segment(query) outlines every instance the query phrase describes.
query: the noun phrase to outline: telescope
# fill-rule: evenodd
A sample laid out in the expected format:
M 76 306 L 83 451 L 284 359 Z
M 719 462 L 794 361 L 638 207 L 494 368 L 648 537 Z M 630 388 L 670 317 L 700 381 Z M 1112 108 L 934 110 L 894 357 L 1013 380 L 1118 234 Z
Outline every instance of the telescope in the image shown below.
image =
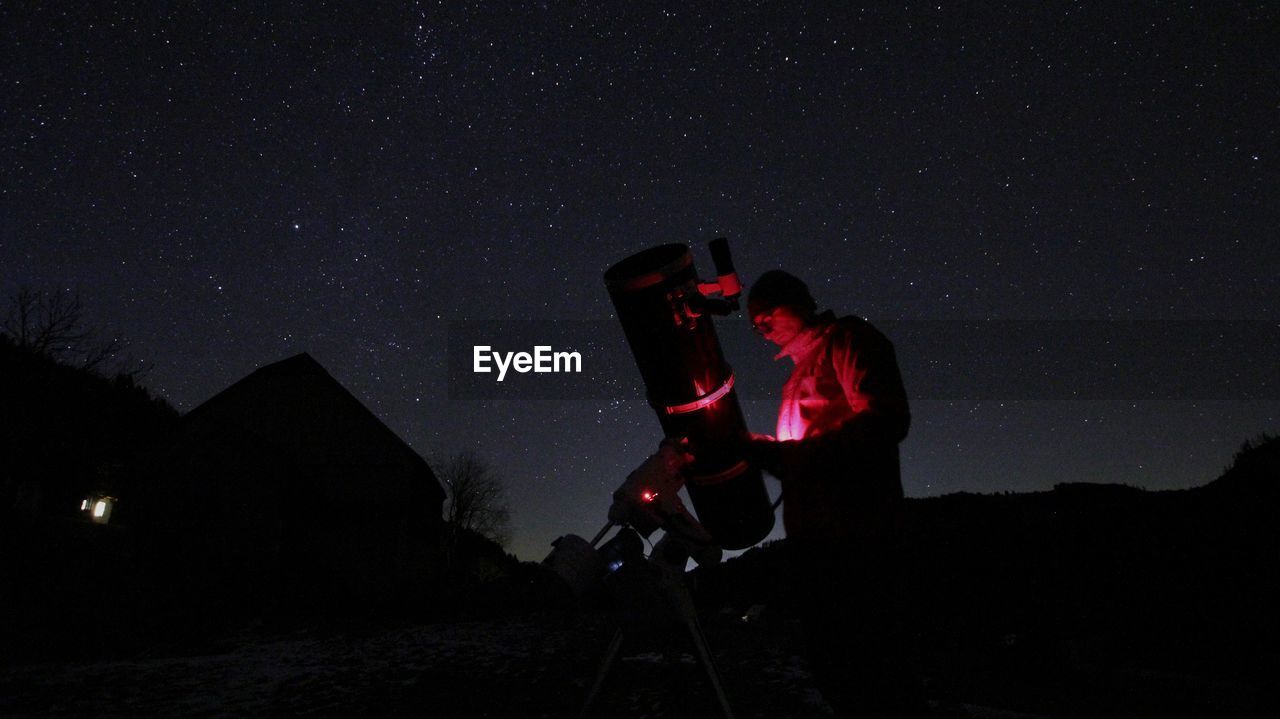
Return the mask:
M 720 562 L 721 548 L 742 549 L 758 543 L 773 529 L 774 516 L 761 473 L 744 458 L 749 435 L 734 389 L 734 375 L 722 353 L 711 316 L 736 312 L 741 288 L 725 238 L 709 243 L 717 273 L 715 281 L 699 281 L 689 247 L 682 244 L 665 244 L 636 253 L 609 268 L 603 276 L 665 438 L 657 451 L 631 473 L 614 493 L 606 524 L 590 542 L 574 534 L 558 538 L 544 563 L 580 599 L 593 595 L 600 584 L 609 587 L 623 613 L 640 617 L 631 630 L 647 633 L 652 625 L 643 606 L 666 606 L 686 627 L 725 718 L 734 717 L 684 581 L 684 568 L 690 559 L 702 566 Z M 579 716 L 588 717 L 611 666 L 617 658 L 625 636 L 621 625 L 609 646 Z M 660 527 L 665 533 L 646 558 L 642 542 Z M 698 516 L 695 520 L 678 496 L 681 487 L 686 488 Z M 611 540 L 600 544 L 614 526 L 622 527 Z
M 614 573 L 627 561 L 643 559 L 642 539 L 647 541 L 657 529 L 664 529 L 664 536 L 659 545 L 664 551 L 658 556 L 683 570 L 688 558 L 701 565 L 716 564 L 721 560 L 721 549 L 710 534 L 686 509 L 678 493 L 685 480 L 680 468 L 684 462 L 681 443 L 664 439 L 657 451 L 632 472 L 613 494 L 607 522 L 591 542 L 576 535 L 564 535 L 553 542 L 553 551 L 543 562 L 568 583 L 575 596 L 582 597 L 592 593 L 602 578 Z M 621 531 L 598 549 L 601 541 L 615 527 L 622 527 Z M 677 553 L 683 553 L 683 558 L 676 560 Z
M 744 549 L 761 541 L 773 529 L 774 515 L 761 472 L 744 459 L 749 434 L 735 393 L 733 371 L 724 358 L 712 317 L 736 312 L 741 288 L 726 238 L 720 237 L 709 244 L 718 277 L 713 281 L 699 281 L 689 246 L 677 243 L 655 246 L 623 259 L 605 271 L 604 280 L 647 391 L 647 398 L 667 439 L 687 438 L 695 459 L 685 470 L 686 487 L 698 520 L 719 546 L 728 549 Z
M 565 535 L 553 542 L 554 549 L 542 563 L 562 579 L 577 599 L 584 600 L 607 588 L 620 621 L 578 716 L 582 719 L 590 716 L 609 672 L 619 656 L 626 634 L 646 636 L 673 620 L 685 627 L 725 719 L 734 717 L 683 575 L 690 558 L 702 566 L 720 562 L 721 551 L 709 533 L 690 515 L 677 494 L 685 479 L 682 469 L 686 462 L 683 443 L 669 438 L 660 444 L 659 450 L 634 470 L 614 493 L 608 522 L 591 543 L 576 535 Z M 643 542 L 660 527 L 665 534 L 645 557 Z M 609 530 L 618 525 L 622 526 L 613 538 L 596 548 Z

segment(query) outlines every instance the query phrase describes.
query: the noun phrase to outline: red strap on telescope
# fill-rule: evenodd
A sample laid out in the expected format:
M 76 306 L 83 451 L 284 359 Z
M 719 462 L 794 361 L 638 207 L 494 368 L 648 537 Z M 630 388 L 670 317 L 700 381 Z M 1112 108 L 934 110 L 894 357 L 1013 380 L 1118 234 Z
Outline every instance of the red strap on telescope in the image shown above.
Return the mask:
M 698 399 L 688 403 L 673 406 L 669 405 L 664 407 L 665 412 L 672 415 L 677 414 L 682 414 L 697 411 L 713 404 L 725 395 L 732 389 L 734 382 L 734 376 L 731 372 L 725 382 L 718 388 L 712 392 Z

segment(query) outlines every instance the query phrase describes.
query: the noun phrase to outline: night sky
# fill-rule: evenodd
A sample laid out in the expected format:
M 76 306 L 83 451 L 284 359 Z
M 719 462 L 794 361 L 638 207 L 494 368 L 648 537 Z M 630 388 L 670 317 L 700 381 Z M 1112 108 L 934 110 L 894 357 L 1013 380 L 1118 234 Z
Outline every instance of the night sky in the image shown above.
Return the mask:
M 604 521 L 610 493 L 661 439 L 651 409 L 632 399 L 451 401 L 443 360 L 449 324 L 475 320 L 611 320 L 602 271 L 629 254 L 660 242 L 690 242 L 704 277 L 712 272 L 704 241 L 728 235 L 745 282 L 777 266 L 807 279 L 821 306 L 877 319 L 1278 320 L 1274 298 L 1280 267 L 1278 9 L 1265 3 L 995 3 L 830 7 L 736 2 L 711 9 L 643 3 L 524 4 L 309 2 L 0 4 L 0 287 L 77 290 L 95 319 L 130 341 L 132 355 L 155 365 L 143 383 L 185 412 L 258 367 L 306 350 L 428 459 L 473 448 L 507 479 L 514 507 L 514 552 L 538 560 L 559 533 L 592 534 Z M 1150 399 L 916 398 L 903 458 L 907 494 L 1044 490 L 1061 481 L 1109 481 L 1159 489 L 1201 485 L 1217 475 L 1243 440 L 1280 427 L 1277 393 Z M 764 385 L 780 385 L 789 368 L 766 363 L 774 352 L 739 320 L 721 327 L 726 356 Z M 762 396 L 743 403 L 751 429 L 771 433 L 776 401 Z M 1268 353 L 1235 358 L 1241 365 L 1277 363 Z M 917 357 L 901 357 L 909 393 Z M 617 362 L 614 372 L 633 381 L 635 365 Z

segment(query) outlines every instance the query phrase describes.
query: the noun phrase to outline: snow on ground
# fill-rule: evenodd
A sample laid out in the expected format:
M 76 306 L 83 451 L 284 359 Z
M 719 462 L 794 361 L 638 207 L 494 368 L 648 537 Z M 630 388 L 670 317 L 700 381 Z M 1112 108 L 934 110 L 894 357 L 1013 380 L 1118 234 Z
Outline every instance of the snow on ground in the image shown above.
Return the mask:
M 577 716 L 606 651 L 615 626 L 607 617 L 591 615 L 543 615 L 494 621 L 446 623 L 362 633 L 297 636 L 272 640 L 246 640 L 224 653 L 81 663 L 50 663 L 0 668 L 0 716 L 119 717 L 242 717 L 281 716 L 338 717 L 479 717 L 532 719 Z M 628 634 L 597 703 L 595 717 L 669 719 L 719 717 L 715 698 L 685 633 L 655 628 Z M 741 719 L 829 719 L 832 715 L 786 634 L 726 620 L 706 628 L 733 711 Z M 1044 719 L 1025 714 L 967 705 L 939 712 L 939 717 L 983 719 Z
M 247 642 L 223 654 L 84 663 L 43 664 L 0 669 L 0 714 L 7 716 L 313 716 L 550 717 L 575 716 L 606 649 L 612 628 L 603 617 L 535 617 L 497 621 L 427 625 L 364 635 L 314 636 Z M 682 636 L 628 638 L 598 702 L 599 716 L 650 718 L 717 715 L 711 690 Z M 762 637 L 721 635 L 730 652 L 719 652 L 727 692 L 739 717 L 830 717 L 797 656 Z

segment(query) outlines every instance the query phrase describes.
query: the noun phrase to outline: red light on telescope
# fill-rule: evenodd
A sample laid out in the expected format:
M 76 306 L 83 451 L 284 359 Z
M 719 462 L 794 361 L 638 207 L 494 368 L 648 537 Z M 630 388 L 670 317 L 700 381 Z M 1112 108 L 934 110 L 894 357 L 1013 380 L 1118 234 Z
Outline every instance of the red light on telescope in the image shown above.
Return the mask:
M 716 390 L 692 402 L 680 405 L 666 406 L 665 411 L 668 415 L 689 413 L 703 409 L 715 403 L 729 392 L 734 384 L 734 375 L 730 374 L 724 383 Z
M 644 490 L 641 494 L 641 498 L 644 502 L 649 503 L 656 499 L 657 494 L 649 490 Z

